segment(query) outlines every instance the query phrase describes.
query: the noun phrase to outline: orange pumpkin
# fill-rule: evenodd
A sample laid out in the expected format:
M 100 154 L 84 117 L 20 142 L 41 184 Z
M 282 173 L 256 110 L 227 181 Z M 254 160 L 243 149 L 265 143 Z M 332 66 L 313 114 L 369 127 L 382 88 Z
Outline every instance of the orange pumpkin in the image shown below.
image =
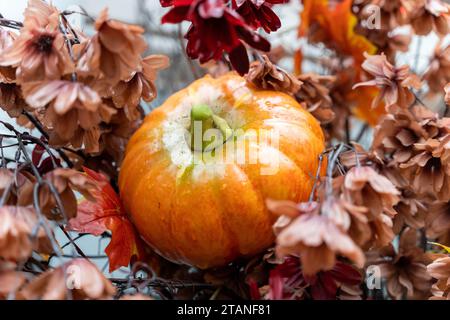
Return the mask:
M 159 254 L 170 260 L 203 268 L 225 265 L 238 257 L 254 255 L 271 245 L 274 239 L 272 225 L 277 218 L 266 209 L 265 198 L 305 201 L 310 194 L 318 166 L 318 158 L 324 149 L 324 136 L 318 121 L 289 96 L 279 92 L 260 90 L 251 86 L 241 77 L 232 72 L 217 79 L 206 76 L 170 97 L 164 104 L 150 113 L 128 144 L 119 179 L 120 194 L 125 207 L 142 238 Z M 193 134 L 198 136 L 192 125 L 194 119 L 207 127 L 220 133 L 213 146 L 196 148 L 191 138 Z M 207 152 L 214 155 L 223 154 L 230 156 L 225 158 L 204 157 Z M 249 161 L 251 152 L 259 154 L 256 161 Z M 270 139 L 261 139 L 266 132 L 275 133 Z M 226 148 L 233 143 L 234 149 Z M 238 156 L 244 154 L 245 161 Z

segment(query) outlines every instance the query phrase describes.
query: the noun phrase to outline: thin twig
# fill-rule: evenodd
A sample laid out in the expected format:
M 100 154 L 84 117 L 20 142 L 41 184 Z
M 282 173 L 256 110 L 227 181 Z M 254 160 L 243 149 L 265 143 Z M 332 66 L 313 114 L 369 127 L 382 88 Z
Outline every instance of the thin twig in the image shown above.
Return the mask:
M 345 122 L 345 133 L 346 143 L 349 144 L 350 144 L 351 139 L 350 126 L 350 121 L 348 117 L 346 117 Z
M 360 142 L 366 132 L 369 128 L 369 126 L 366 122 L 362 127 L 355 139 L 356 142 Z
M 40 223 L 44 228 L 53 246 L 55 246 L 53 242 L 56 241 L 48 228 L 42 213 L 39 200 L 39 192 L 41 187 L 45 185 L 47 186 L 56 202 L 59 211 L 64 218 L 64 222 L 68 222 L 67 216 L 65 212 L 64 205 L 54 185 L 47 180 L 43 179 L 28 153 L 23 140 L 25 138 L 29 139 L 34 138 L 35 143 L 41 142 L 39 139 L 33 137 L 27 133 L 21 133 L 10 124 L 6 122 L 0 121 L 7 129 L 16 134 L 16 138 L 19 144 L 19 149 L 17 150 L 16 157 L 17 161 L 20 157 L 20 153 L 25 157 L 26 164 L 30 166 L 37 181 L 34 187 L 33 194 L 33 204 L 37 213 L 40 218 Z M 75 249 L 81 256 L 85 256 L 83 252 L 76 244 L 70 236 L 65 230 L 62 230 L 66 237 L 72 244 Z M 61 249 L 56 245 L 57 250 Z M 57 252 L 59 257 L 60 255 L 58 250 Z
M 157 279 L 150 281 L 146 279 L 132 279 L 132 283 L 139 285 L 145 282 L 147 286 L 158 287 L 165 287 L 169 286 L 175 288 L 187 288 L 191 287 L 206 288 L 214 288 L 215 286 L 211 284 L 203 283 L 188 282 L 176 281 L 171 281 L 167 280 Z M 120 278 L 109 278 L 110 281 L 116 284 L 128 284 L 130 281 L 126 278 L 124 279 Z
M 20 22 L 3 18 L 3 15 L 0 19 L 0 26 L 8 27 L 9 28 L 19 30 L 23 27 L 23 24 Z
M 326 153 L 322 153 L 319 157 L 318 166 L 316 173 L 314 182 L 313 187 L 310 194 L 309 199 L 308 201 L 311 202 L 314 200 L 314 197 L 318 183 L 320 179 L 320 174 L 322 166 L 324 154 Z
M 36 128 L 47 140 L 49 139 L 49 135 L 48 134 L 45 130 L 42 124 L 31 114 L 28 112 L 24 111 L 22 112 L 27 118 Z
M 31 114 L 25 111 L 23 111 L 23 113 L 42 135 L 45 137 L 47 141 L 49 140 L 49 136 L 48 134 L 39 120 L 37 119 Z M 72 162 L 69 158 L 64 152 L 61 148 L 54 148 L 61 158 L 62 158 L 69 168 L 73 168 L 74 166 Z
M 345 144 L 341 143 L 340 143 L 337 148 L 333 151 L 332 152 L 329 158 L 330 159 L 328 164 L 327 173 L 327 177 L 326 192 L 327 196 L 332 196 L 333 190 L 333 186 L 332 182 L 333 178 L 333 172 L 336 165 L 336 162 L 339 156 L 346 146 Z

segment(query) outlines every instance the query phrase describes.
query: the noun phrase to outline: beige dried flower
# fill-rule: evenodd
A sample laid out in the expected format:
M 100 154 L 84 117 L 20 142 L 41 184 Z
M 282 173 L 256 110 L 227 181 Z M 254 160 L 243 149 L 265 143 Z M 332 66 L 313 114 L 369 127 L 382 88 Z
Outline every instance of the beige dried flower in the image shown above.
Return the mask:
M 398 202 L 400 193 L 394 185 L 385 177 L 376 172 L 373 168 L 367 166 L 363 167 L 355 167 L 349 170 L 345 177 L 344 186 L 346 199 L 350 199 L 352 204 L 367 207 L 371 216 L 373 219 L 384 213 L 391 217 L 393 217 L 397 214 L 393 208 Z
M 107 299 L 111 299 L 115 293 L 115 289 L 111 282 L 98 270 L 98 268 L 86 259 L 74 259 L 60 267 L 45 272 L 26 285 L 18 292 L 17 296 L 19 299 L 32 300 L 40 299 L 41 300 L 60 300 L 67 299 L 71 296 L 75 300 L 94 299 L 98 300 Z
M 25 273 L 16 270 L 17 267 L 15 263 L 6 261 L 1 259 L 0 260 L 0 300 L 9 298 L 11 294 L 14 297 L 18 289 L 26 282 L 27 278 Z
M 21 93 L 20 87 L 13 83 L 7 84 L 9 83 L 0 83 L 0 106 L 3 110 L 7 112 L 10 117 L 17 118 L 21 115 L 24 110 L 28 110 L 29 108 L 24 100 L 22 96 L 22 91 Z
M 143 113 L 138 109 L 139 115 L 136 120 L 130 121 L 125 113 L 124 109 L 119 109 L 117 114 L 113 115 L 110 121 L 106 124 L 102 124 L 103 130 L 100 139 L 100 148 L 103 153 L 109 155 L 118 164 L 120 164 L 124 156 L 125 149 L 128 142 L 133 133 L 138 129 L 142 122 Z
M 406 169 L 405 174 L 411 178 L 413 188 L 419 195 L 426 196 L 435 197 L 440 200 L 445 201 L 450 199 L 450 133 L 446 136 L 439 139 L 430 139 L 423 143 L 418 143 L 414 145 L 416 155 L 404 163 L 400 165 L 400 169 Z
M 396 234 L 400 233 L 402 229 L 406 226 L 408 226 L 414 229 L 419 229 L 425 227 L 425 220 L 428 214 L 428 209 L 425 203 L 419 199 L 416 194 L 411 191 L 407 189 L 403 189 L 402 195 L 401 195 L 399 203 L 394 207 L 397 213 L 397 214 L 394 218 L 394 231 Z
M 439 257 L 427 266 L 427 271 L 430 276 L 438 280 L 432 287 L 431 291 L 433 295 L 430 299 L 433 300 L 450 300 L 450 256 L 443 255 L 439 255 Z
M 396 67 L 387 61 L 385 54 L 371 56 L 367 54 L 365 54 L 366 59 L 362 65 L 362 68 L 376 78 L 369 81 L 356 84 L 353 89 L 363 86 L 376 86 L 381 89 L 380 93 L 373 101 L 372 107 L 378 106 L 382 100 L 384 100 L 387 108 L 397 105 L 403 108 L 408 108 L 415 101 L 415 97 L 411 89 L 419 89 L 421 85 L 420 79 L 415 75 L 410 73 L 409 66 Z
M 40 0 L 28 0 L 28 4 L 24 12 L 24 27 L 37 26 L 43 28 L 45 28 L 54 23 L 55 19 L 59 16 L 60 12 L 52 5 L 44 1 Z
M 135 111 L 142 97 L 144 101 L 149 102 L 156 98 L 157 92 L 154 82 L 156 79 L 158 71 L 166 68 L 169 64 L 169 58 L 163 55 L 150 55 L 142 60 L 142 70 L 133 74 L 131 78 L 120 82 L 112 89 L 113 93 L 112 98 L 114 103 L 117 108 L 124 108 L 126 115 L 130 121 L 136 120 L 139 116 Z
M 392 219 L 398 214 L 393 207 L 398 203 L 400 193 L 394 185 L 384 176 L 378 173 L 371 167 L 366 166 L 362 167 L 355 167 L 349 170 L 345 176 L 342 188 L 342 196 L 345 201 L 353 205 L 352 222 L 349 233 L 356 242 L 361 246 L 365 248 L 376 247 L 382 247 L 390 243 L 394 237 Z M 367 209 L 365 210 L 356 210 L 357 207 Z
M 13 44 L 17 36 L 13 33 L 0 28 L 0 52 L 3 52 L 10 48 Z M 0 66 L 0 84 L 16 83 L 15 82 L 16 78 L 16 68 L 9 66 L 3 67 L 5 66 Z
M 377 257 L 369 259 L 369 263 L 379 266 L 381 269 L 381 274 L 387 281 L 387 289 L 389 294 L 393 299 L 400 300 L 406 297 L 409 299 L 422 299 L 426 298 L 431 287 L 431 278 L 427 272 L 427 265 L 429 262 L 429 258 L 421 249 L 417 247 L 417 231 L 413 229 L 405 229 L 400 237 L 399 248 L 397 252 L 391 244 L 379 251 Z
M 283 92 L 292 95 L 296 93 L 300 89 L 302 82 L 287 72 L 281 69 L 272 63 L 267 56 L 263 55 L 262 57 L 263 61 L 256 61 L 251 64 L 250 69 L 246 77 L 247 81 L 253 84 L 259 88 L 266 90 L 274 90 Z
M 39 227 L 39 219 L 34 209 L 29 207 L 9 206 L 4 206 L 0 208 L 0 257 L 12 261 L 22 261 L 28 258 L 34 250 L 44 253 L 52 253 L 50 241 L 47 236 L 42 225 Z M 41 223 L 48 223 L 46 220 Z
M 33 23 L 36 20 L 31 20 L 29 24 L 22 29 L 20 33 L 10 46 L 0 53 L 0 66 L 17 68 L 17 82 L 20 83 L 43 80 L 45 79 L 52 80 L 58 79 L 62 76 L 71 73 L 75 67 L 66 47 L 65 40 L 63 35 L 58 28 L 59 21 L 56 15 L 49 25 L 45 28 Z
M 437 201 L 430 205 L 426 219 L 426 230 L 428 238 L 437 239 L 447 236 L 450 232 L 450 201 L 446 202 L 441 202 Z M 444 239 L 438 241 L 450 245 Z
M 450 106 L 450 83 L 448 83 L 445 87 L 444 89 L 445 93 L 445 102 L 449 108 Z
M 78 82 L 58 80 L 47 82 L 34 82 L 23 85 L 23 92 L 27 103 L 32 107 L 36 109 L 45 108 L 45 114 L 42 120 L 44 125 L 48 128 L 51 133 L 50 143 L 57 145 L 64 145 L 70 142 L 78 147 L 84 143 L 88 152 L 99 152 L 98 140 L 101 133 L 95 134 L 97 129 L 96 127 L 102 120 L 99 108 L 102 108 L 102 101 L 97 92 L 82 83 Z M 94 134 L 93 139 L 90 139 L 90 135 Z
M 442 89 L 446 84 L 450 82 L 450 46 L 443 47 L 441 42 L 439 42 L 436 47 L 433 56 L 430 61 L 429 67 L 423 77 L 423 79 L 427 81 L 429 87 L 432 92 L 440 94 L 442 93 Z
M 90 192 L 97 187 L 96 186 L 95 182 L 86 175 L 73 169 L 63 168 L 57 168 L 43 175 L 43 178 L 51 184 L 54 188 L 54 190 L 59 197 L 62 203 L 65 216 L 62 214 L 64 213 L 57 209 L 57 202 L 55 196 L 51 191 L 48 184 L 44 184 L 39 190 L 39 204 L 42 211 L 48 219 L 55 220 L 60 220 L 64 218 L 70 219 L 76 216 L 77 210 L 77 199 L 74 191 L 80 192 L 85 198 L 93 200 Z M 32 203 L 35 183 L 31 183 L 24 186 L 21 190 L 20 197 L 18 203 L 20 205 Z
M 348 258 L 361 268 L 364 263 L 365 259 L 362 251 L 340 227 L 331 219 L 324 214 L 321 214 L 321 208 L 317 202 L 299 204 L 296 218 L 282 217 L 291 219 L 290 223 L 286 223 L 279 231 L 276 242 L 276 250 L 277 256 L 282 257 L 289 255 L 293 255 L 300 256 L 303 268 L 303 273 L 307 275 L 312 275 L 323 270 L 330 270 L 335 266 L 336 260 L 336 255 L 341 255 Z M 271 207 L 274 208 L 273 202 Z
M 410 18 L 410 22 L 417 35 L 427 35 L 433 30 L 442 35 L 447 35 L 449 32 L 449 20 L 450 6 L 446 3 L 440 0 L 403 0 L 403 4 Z
M 438 119 L 437 115 L 429 110 L 419 106 L 415 106 L 410 110 L 398 110 L 393 113 L 389 113 L 375 129 L 373 145 L 372 150 L 377 157 L 382 160 L 391 161 L 396 165 L 410 159 L 413 155 L 413 149 L 411 148 L 414 144 L 427 139 L 435 137 L 440 132 L 436 125 Z
M 77 64 L 77 71 L 83 74 L 89 74 L 97 76 L 99 71 L 104 75 L 103 80 L 109 84 L 115 85 L 121 80 L 127 80 L 140 68 L 141 60 L 141 54 L 146 50 L 147 46 L 143 37 L 144 29 L 138 26 L 123 23 L 115 20 L 109 19 L 107 8 L 100 13 L 95 23 L 97 34 L 85 43 L 83 52 Z
M 404 14 L 406 13 L 403 9 L 403 0 L 355 0 L 352 4 L 359 6 L 358 16 L 361 20 L 368 21 L 373 14 L 373 10 L 374 6 L 380 9 L 380 13 L 381 31 L 390 31 L 408 22 L 408 15 Z
M 299 75 L 298 79 L 302 82 L 302 86 L 295 95 L 296 99 L 300 102 L 304 102 L 309 112 L 310 112 L 323 124 L 327 124 L 334 120 L 335 116 L 335 113 L 333 109 L 333 102 L 330 93 L 331 86 L 335 80 L 335 77 L 329 76 L 322 76 L 310 73 Z

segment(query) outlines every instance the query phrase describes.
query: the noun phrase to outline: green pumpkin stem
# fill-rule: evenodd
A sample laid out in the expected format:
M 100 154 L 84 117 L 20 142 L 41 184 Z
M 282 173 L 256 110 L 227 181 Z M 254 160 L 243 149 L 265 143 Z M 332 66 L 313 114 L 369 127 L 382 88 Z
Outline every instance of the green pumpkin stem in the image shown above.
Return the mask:
M 210 107 L 205 104 L 199 104 L 192 107 L 191 112 L 191 125 L 190 129 L 191 137 L 191 149 L 194 151 L 209 151 L 213 150 L 224 143 L 233 135 L 233 131 L 226 121 L 226 120 L 214 114 Z M 220 133 L 221 139 L 210 141 L 203 141 L 204 134 L 208 130 L 218 130 L 217 137 Z

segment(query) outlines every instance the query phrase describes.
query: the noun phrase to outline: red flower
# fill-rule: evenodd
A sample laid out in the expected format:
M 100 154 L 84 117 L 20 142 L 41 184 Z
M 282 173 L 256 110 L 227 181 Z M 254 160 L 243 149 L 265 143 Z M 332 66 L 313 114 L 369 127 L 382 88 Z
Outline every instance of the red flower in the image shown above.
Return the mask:
M 338 290 L 343 286 L 352 286 L 359 285 L 362 280 L 362 276 L 356 269 L 349 265 L 342 262 L 338 261 L 332 270 L 326 271 L 322 271 L 313 276 L 305 276 L 302 271 L 302 267 L 298 258 L 289 256 L 283 264 L 279 265 L 270 272 L 269 285 L 270 289 L 267 298 L 272 300 L 289 299 L 302 299 L 309 296 L 315 300 L 333 300 L 337 298 Z
M 242 16 L 248 25 L 255 29 L 262 27 L 267 33 L 278 30 L 281 26 L 281 21 L 275 13 L 271 8 L 272 5 L 277 4 L 281 4 L 289 2 L 289 0 L 235 0 L 233 5 L 238 13 Z
M 224 0 L 160 0 L 162 6 L 174 6 L 162 19 L 162 23 L 179 23 L 183 21 L 189 21 L 192 23 L 185 37 L 188 41 L 186 51 L 190 58 L 199 59 L 202 64 L 212 59 L 217 60 L 221 59 L 224 52 L 228 53 L 230 61 L 234 68 L 241 74 L 247 73 L 249 66 L 249 61 L 246 49 L 243 42 L 256 49 L 263 51 L 270 51 L 270 43 L 251 29 L 245 22 L 242 17 L 226 5 Z

